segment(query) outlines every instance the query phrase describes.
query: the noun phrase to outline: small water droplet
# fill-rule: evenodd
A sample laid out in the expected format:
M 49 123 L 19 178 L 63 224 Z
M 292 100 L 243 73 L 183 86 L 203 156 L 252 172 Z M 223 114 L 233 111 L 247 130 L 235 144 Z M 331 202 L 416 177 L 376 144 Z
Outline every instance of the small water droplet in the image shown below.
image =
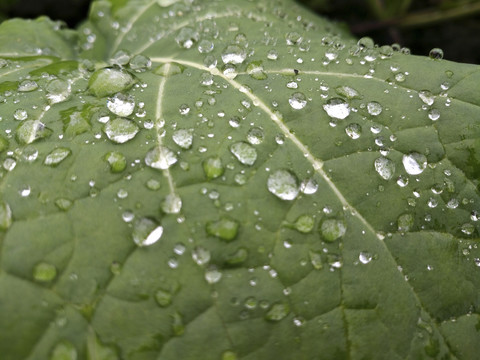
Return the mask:
M 475 230 L 475 226 L 473 224 L 469 223 L 466 223 L 461 226 L 461 232 L 466 235 L 471 235 L 473 234 Z
M 49 100 L 50 104 L 54 104 L 65 101 L 69 97 L 71 90 L 70 84 L 66 81 L 59 79 L 53 79 L 47 84 L 45 89 L 47 94 L 46 95 L 47 99 Z
M 361 98 L 360 93 L 359 95 L 358 91 L 351 87 L 347 86 L 338 86 L 335 90 L 337 94 L 344 97 L 348 99 Z
M 136 123 L 130 120 L 122 118 L 116 118 L 108 122 L 103 126 L 103 130 L 107 136 L 112 142 L 120 144 L 128 141 L 134 138 L 138 132 L 139 128 Z
M 183 322 L 183 318 L 181 314 L 177 312 L 176 312 L 170 316 L 172 316 L 172 331 L 174 335 L 175 336 L 179 336 L 183 335 L 184 331 L 185 331 L 185 327 Z
M 19 84 L 18 89 L 18 91 L 21 92 L 30 92 L 35 90 L 38 88 L 38 84 L 33 80 L 24 80 Z
M 22 121 L 27 119 L 28 118 L 28 114 L 26 110 L 24 109 L 18 109 L 14 112 L 13 116 L 15 120 Z
M 353 123 L 346 126 L 345 131 L 346 133 L 350 138 L 355 140 L 356 139 L 360 138 L 362 131 L 362 126 L 357 123 Z
M 295 92 L 290 96 L 289 101 L 288 99 L 290 105 L 293 109 L 298 110 L 302 109 L 306 106 L 307 102 L 306 97 L 303 93 L 299 92 Z
M 51 264 L 45 262 L 41 262 L 36 265 L 35 266 L 33 270 L 33 277 L 36 281 L 43 282 L 49 282 L 53 280 L 56 276 L 57 274 L 57 270 L 55 266 Z
M 300 216 L 296 219 L 296 220 L 293 225 L 296 230 L 302 233 L 308 233 L 312 231 L 314 227 L 315 221 L 313 217 L 309 215 L 305 214 Z
M 121 153 L 119 152 L 113 151 L 106 154 L 105 153 L 104 160 L 108 163 L 110 167 L 110 171 L 113 173 L 118 173 L 123 171 L 126 167 L 126 160 L 125 156 Z
M 193 28 L 187 27 L 182 27 L 178 34 L 176 35 L 175 40 L 179 46 L 184 47 L 182 48 L 188 49 L 192 47 L 199 39 L 199 33 L 195 30 Z
M 182 148 L 187 149 L 191 148 L 193 141 L 193 129 L 179 129 L 173 132 L 172 138 L 175 143 Z
M 381 104 L 377 102 L 373 101 L 367 104 L 367 110 L 369 114 L 373 116 L 377 116 L 381 114 L 383 110 L 383 108 Z
M 163 227 L 158 225 L 155 221 L 149 218 L 144 217 L 137 220 L 134 225 L 132 235 L 134 242 L 139 246 L 149 246 L 155 243 L 162 237 L 163 231 Z
M 38 120 L 27 120 L 22 122 L 16 131 L 16 137 L 19 143 L 24 144 L 29 144 L 40 139 L 47 138 L 52 134 L 52 130 L 48 129 L 43 123 Z
M 408 174 L 413 175 L 418 175 L 422 173 L 425 169 L 427 166 L 427 161 L 426 157 L 422 154 L 421 154 L 414 152 L 407 155 L 403 155 L 402 160 L 405 170 Z
M 151 60 L 147 57 L 143 55 L 139 54 L 137 54 L 131 59 L 129 64 L 130 68 L 136 72 L 142 72 L 147 70 L 150 69 L 150 68 L 152 64 Z
M 177 157 L 175 153 L 171 150 L 165 147 L 161 146 L 157 146 L 148 152 L 145 157 L 145 162 L 147 166 L 157 169 L 163 170 L 167 169 L 178 161 Z
M 326 219 L 321 223 L 320 230 L 321 235 L 323 239 L 328 242 L 333 242 L 343 237 L 346 232 L 347 226 L 346 228 L 346 224 L 343 220 L 335 219 Z
M 320 252 L 310 251 L 309 252 L 310 262 L 315 269 L 319 270 L 323 268 L 322 258 L 322 254 Z
M 196 264 L 201 266 L 207 264 L 210 260 L 211 256 L 210 251 L 202 247 L 198 246 L 193 249 L 192 254 L 192 258 Z
M 241 64 L 246 59 L 247 55 L 247 53 L 245 49 L 237 45 L 228 45 L 223 51 L 221 55 L 222 60 L 224 64 Z
M 214 236 L 226 241 L 230 241 L 234 239 L 237 235 L 239 227 L 239 223 L 235 220 L 228 218 L 224 217 L 219 220 L 207 222 L 206 227 L 206 231 L 208 235 Z
M 180 197 L 176 194 L 171 193 L 173 194 L 168 194 L 163 201 L 161 207 L 163 212 L 167 213 L 168 214 L 177 214 L 181 211 L 182 205 L 182 201 Z
M 279 198 L 283 200 L 294 200 L 298 195 L 300 190 L 297 177 L 292 173 L 290 171 L 281 169 L 276 171 L 269 175 L 267 182 L 267 187 L 270 192 Z
M 117 69 L 109 68 L 98 69 L 90 78 L 89 83 L 89 89 L 94 95 L 98 97 L 102 97 L 112 95 L 119 92 L 127 90 L 135 84 L 135 78 L 126 71 Z
M 351 110 L 348 104 L 343 99 L 337 98 L 332 98 L 334 99 L 329 99 L 326 104 L 323 105 L 323 108 L 327 113 L 330 117 L 337 119 L 344 119 L 349 115 Z
M 433 121 L 435 121 L 439 119 L 440 117 L 440 111 L 436 109 L 431 109 L 428 114 L 429 119 Z
M 126 117 L 132 114 L 134 110 L 135 106 L 135 101 L 131 95 L 126 95 L 121 93 L 117 93 L 111 98 L 107 99 L 107 108 L 113 113 L 118 116 L 122 117 Z
M 48 154 L 45 159 L 44 162 L 45 165 L 55 167 L 57 166 L 71 154 L 71 150 L 67 148 L 60 147 L 55 149 Z
M 303 180 L 300 186 L 300 191 L 305 194 L 307 195 L 311 195 L 315 193 L 318 189 L 318 184 L 314 179 L 310 178 L 311 179 L 307 179 Z
M 431 92 L 427 90 L 423 90 L 418 93 L 419 98 L 427 105 L 429 106 L 433 105 L 435 98 L 435 97 Z
M 434 48 L 430 50 L 429 55 L 430 58 L 437 60 L 443 59 L 444 53 L 442 49 L 438 48 Z
M 385 157 L 380 157 L 375 160 L 374 165 L 376 171 L 382 178 L 386 180 L 390 180 L 393 176 L 395 172 L 395 163 L 391 160 Z
M 261 61 L 253 61 L 248 64 L 246 70 L 249 75 L 253 78 L 257 80 L 263 80 L 267 79 L 267 75 L 264 71 L 264 69 Z
M 290 308 L 288 304 L 288 303 L 283 302 L 279 302 L 273 304 L 268 311 L 265 316 L 265 319 L 269 321 L 279 321 L 286 317 L 290 312 Z
M 250 129 L 247 134 L 247 140 L 250 144 L 254 145 L 258 145 L 262 143 L 264 139 L 264 133 L 262 129 L 258 127 L 254 127 Z
M 369 264 L 373 257 L 369 252 L 365 252 L 361 251 L 359 255 L 359 261 L 363 264 Z
M 205 279 L 209 284 L 213 284 L 217 283 L 221 280 L 222 276 L 222 273 L 215 267 L 210 267 L 205 273 Z
M 162 289 L 160 289 L 156 291 L 155 295 L 155 299 L 158 305 L 162 307 L 167 307 L 171 304 L 173 296 L 172 295 L 170 292 Z
M 398 231 L 401 232 L 407 232 L 411 230 L 414 224 L 414 218 L 412 214 L 407 213 L 399 216 L 397 220 Z
M 73 201 L 69 200 L 71 199 L 64 198 L 60 198 L 55 201 L 55 204 L 60 210 L 65 211 L 69 210 L 73 204 Z
M 249 144 L 245 142 L 238 142 L 231 145 L 230 148 L 231 153 L 239 160 L 242 164 L 250 166 L 254 164 L 257 158 L 257 152 L 254 147 Z

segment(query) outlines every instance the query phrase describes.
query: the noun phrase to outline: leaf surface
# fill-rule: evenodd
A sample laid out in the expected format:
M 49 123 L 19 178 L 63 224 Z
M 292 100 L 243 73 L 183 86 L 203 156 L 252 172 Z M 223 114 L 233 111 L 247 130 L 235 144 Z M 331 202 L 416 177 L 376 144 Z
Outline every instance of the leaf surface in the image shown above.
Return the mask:
M 480 252 L 478 248 L 480 129 L 478 122 L 478 66 L 401 54 L 388 47 L 375 47 L 369 39 L 354 40 L 339 27 L 289 2 L 208 1 L 190 2 L 132 0 L 128 1 L 94 1 L 89 18 L 78 30 L 68 30 L 47 19 L 6 21 L 0 27 L 1 152 L 0 255 L 0 350 L 3 359 L 299 359 L 474 359 L 479 350 Z

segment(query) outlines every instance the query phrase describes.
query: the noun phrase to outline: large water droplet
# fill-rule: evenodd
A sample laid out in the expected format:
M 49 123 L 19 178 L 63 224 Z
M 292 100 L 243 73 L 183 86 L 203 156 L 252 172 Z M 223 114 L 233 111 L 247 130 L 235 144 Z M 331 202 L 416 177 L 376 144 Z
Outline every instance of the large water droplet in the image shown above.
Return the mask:
M 258 127 L 254 127 L 250 129 L 247 134 L 247 140 L 250 144 L 255 145 L 261 144 L 263 142 L 264 138 L 264 133 L 262 129 Z
M 333 219 L 327 219 L 322 222 L 320 229 L 320 232 L 324 240 L 328 242 L 332 242 L 337 240 L 343 236 L 346 232 L 346 224 L 343 220 Z
M 24 144 L 29 144 L 37 140 L 41 139 L 46 138 L 51 135 L 52 131 L 45 126 L 41 121 L 37 120 L 28 120 L 23 122 L 22 122 L 16 131 L 16 137 L 19 143 Z
M 214 284 L 219 282 L 222 277 L 222 273 L 215 267 L 210 267 L 205 273 L 205 280 L 210 284 Z
M 298 110 L 302 109 L 306 106 L 307 102 L 306 97 L 303 93 L 299 92 L 295 92 L 290 96 L 289 101 L 288 99 L 290 105 L 293 109 Z
M 442 49 L 438 48 L 434 48 L 430 50 L 429 55 L 430 58 L 437 60 L 443 59 L 444 53 Z
M 113 113 L 118 116 L 122 117 L 126 117 L 132 114 L 134 110 L 135 102 L 132 96 L 123 94 L 118 92 L 114 97 L 108 99 L 107 104 L 107 108 Z
M 284 302 L 280 302 L 272 305 L 270 309 L 268 311 L 265 316 L 265 319 L 269 321 L 279 321 L 286 317 L 289 314 L 290 310 L 289 304 Z
M 51 281 L 55 278 L 57 274 L 57 270 L 55 266 L 51 264 L 44 262 L 40 262 L 34 267 L 33 272 L 33 277 L 36 281 L 43 282 L 47 282 Z
M 246 71 L 251 77 L 257 80 L 262 80 L 267 79 L 267 75 L 264 71 L 264 69 L 261 61 L 253 61 L 247 65 Z
M 199 39 L 199 33 L 195 30 L 189 27 L 183 27 L 179 32 L 175 38 L 175 40 L 179 46 L 180 46 L 187 49 L 191 48 Z
M 231 145 L 230 148 L 231 153 L 239 160 L 242 164 L 250 166 L 254 164 L 257 158 L 257 152 L 254 147 L 249 144 L 245 142 L 238 142 Z
M 298 217 L 293 225 L 296 230 L 302 233 L 308 233 L 312 231 L 314 226 L 315 222 L 314 218 L 309 215 L 305 214 Z
M 47 84 L 45 89 L 46 91 L 46 96 L 51 104 L 53 104 L 65 101 L 69 97 L 71 90 L 70 84 L 66 81 L 59 79 L 53 79 Z
M 155 243 L 162 237 L 163 231 L 163 227 L 158 225 L 155 221 L 149 218 L 144 217 L 137 220 L 134 224 L 132 235 L 134 242 L 139 246 L 149 246 Z
M 435 97 L 431 92 L 427 90 L 423 90 L 418 93 L 419 98 L 426 104 L 430 106 L 434 103 Z
M 38 88 L 38 84 L 33 80 L 24 80 L 19 84 L 18 89 L 18 91 L 21 92 L 28 92 L 36 90 Z
M 129 64 L 130 68 L 131 69 L 137 72 L 142 72 L 147 70 L 151 67 L 152 63 L 150 59 L 144 55 L 138 54 L 131 59 Z
M 367 110 L 369 114 L 373 116 L 377 116 L 381 114 L 383 110 L 383 108 L 381 104 L 377 102 L 373 101 L 367 104 Z
M 138 132 L 139 128 L 136 123 L 130 120 L 122 118 L 118 118 L 111 120 L 104 125 L 103 130 L 107 136 L 110 140 L 116 143 L 124 143 L 134 138 Z
M 102 97 L 110 95 L 127 90 L 135 84 L 135 79 L 127 71 L 110 68 L 105 68 L 98 70 L 90 77 L 89 84 L 89 89 L 94 95 L 98 97 Z
M 387 158 L 383 157 L 382 157 L 375 159 L 374 166 L 376 171 L 382 178 L 386 180 L 390 180 L 393 176 L 395 172 L 395 163 L 391 160 Z
M 147 166 L 157 169 L 163 170 L 167 169 L 178 161 L 177 157 L 175 153 L 171 150 L 165 147 L 161 146 L 157 146 L 148 152 L 145 157 L 145 162 Z
M 164 212 L 168 214 L 177 214 L 181 211 L 182 205 L 182 201 L 180 197 L 176 194 L 171 194 L 167 195 L 162 203 L 161 207 Z
M 58 165 L 64 160 L 71 154 L 71 150 L 67 148 L 60 147 L 55 149 L 49 153 L 46 157 L 43 164 L 54 167 Z
M 193 139 L 193 129 L 179 129 L 175 131 L 174 132 L 172 136 L 173 141 L 179 146 L 185 149 L 189 149 L 192 145 Z
M 283 200 L 294 200 L 298 196 L 299 192 L 299 186 L 297 177 L 292 173 L 290 171 L 281 169 L 276 171 L 269 175 L 267 182 L 267 186 L 268 190 L 279 198 Z
M 228 218 L 224 217 L 219 220 L 207 222 L 206 227 L 206 231 L 208 235 L 214 236 L 226 241 L 230 241 L 234 239 L 237 235 L 239 227 L 239 223 L 235 220 Z
M 203 161 L 202 165 L 206 176 L 209 180 L 212 179 L 219 177 L 224 173 L 225 169 L 224 167 L 221 159 L 217 157 L 211 157 Z
M 353 124 L 349 124 L 345 129 L 346 134 L 352 139 L 355 139 L 353 140 L 360 138 L 362 131 L 362 126 L 357 123 L 351 123 Z
M 330 117 L 338 119 L 345 119 L 350 113 L 350 109 L 349 104 L 344 101 L 343 99 L 338 98 L 334 98 L 329 100 L 328 100 L 326 104 L 323 105 L 323 108 L 327 113 Z
M 422 173 L 425 169 L 427 166 L 427 159 L 423 154 L 419 154 L 419 153 L 414 152 L 407 155 L 403 155 L 402 160 L 405 170 L 408 174 L 413 175 L 418 175 Z
M 228 45 L 223 51 L 221 55 L 222 60 L 224 64 L 241 64 L 246 59 L 247 53 L 245 49 L 237 45 Z

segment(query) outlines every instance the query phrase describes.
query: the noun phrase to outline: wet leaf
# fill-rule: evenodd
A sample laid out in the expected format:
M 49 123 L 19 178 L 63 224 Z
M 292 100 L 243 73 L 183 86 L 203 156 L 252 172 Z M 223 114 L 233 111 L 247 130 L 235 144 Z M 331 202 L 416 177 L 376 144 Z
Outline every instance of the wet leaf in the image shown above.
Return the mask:
M 1 360 L 35 359 L 191 359 L 476 359 L 480 342 L 480 282 L 479 213 L 480 146 L 478 66 L 448 62 L 437 57 L 414 57 L 375 46 L 370 38 L 354 39 L 339 27 L 288 1 L 252 1 L 98 0 L 93 2 L 89 19 L 74 31 L 48 19 L 4 21 L 0 26 L 0 348 Z

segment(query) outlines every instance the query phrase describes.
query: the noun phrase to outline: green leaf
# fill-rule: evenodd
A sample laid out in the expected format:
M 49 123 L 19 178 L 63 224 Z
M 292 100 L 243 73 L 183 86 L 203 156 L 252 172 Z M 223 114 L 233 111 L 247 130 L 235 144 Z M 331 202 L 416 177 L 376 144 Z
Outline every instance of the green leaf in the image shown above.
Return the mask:
M 478 66 L 401 54 L 365 38 L 357 41 L 334 24 L 309 12 L 290 1 L 251 1 L 97 0 L 92 3 L 89 19 L 76 30 L 65 29 L 48 19 L 4 21 L 0 26 L 0 164 L 0 352 L 2 360 L 35 359 L 163 359 L 476 359 L 480 345 L 480 308 L 479 190 L 480 146 Z

